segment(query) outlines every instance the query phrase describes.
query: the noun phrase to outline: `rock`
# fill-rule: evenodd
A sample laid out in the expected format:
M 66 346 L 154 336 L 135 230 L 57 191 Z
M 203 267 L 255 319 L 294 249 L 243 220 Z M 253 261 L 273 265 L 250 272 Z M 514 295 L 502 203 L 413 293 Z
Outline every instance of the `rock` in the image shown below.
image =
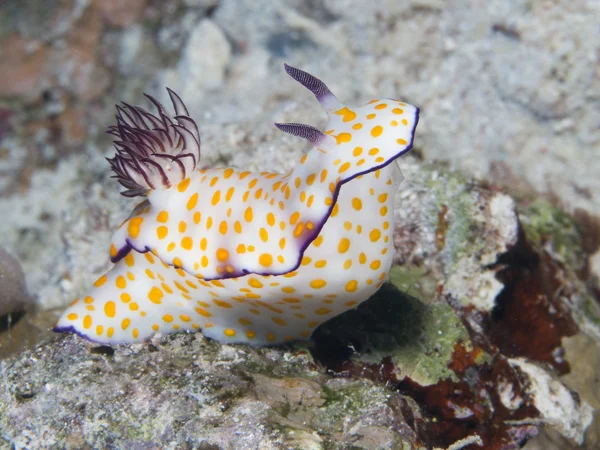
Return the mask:
M 513 359 L 508 362 L 526 375 L 525 390 L 532 400 L 534 405 L 541 415 L 542 420 L 568 439 L 572 439 L 580 445 L 583 443 L 585 431 L 592 421 L 593 415 L 593 409 L 589 404 L 582 402 L 578 395 L 570 391 L 561 383 L 553 378 L 544 370 L 535 365 L 521 359 Z
M 29 294 L 26 287 L 24 274 L 19 262 L 5 250 L 0 247 L 0 317 L 14 313 L 22 313 L 32 307 L 33 299 Z
M 112 26 L 124 27 L 129 26 L 139 21 L 146 5 L 146 0 L 94 0 L 92 7 Z
M 12 35 L 3 39 L 1 44 L 2 52 L 0 60 L 0 70 L 4 79 L 0 86 L 0 98 L 6 98 L 22 96 L 29 99 L 37 97 L 45 87 L 49 85 L 50 81 L 48 77 L 50 54 L 50 48 L 45 45 L 40 45 L 35 42 L 29 42 L 17 35 Z
M 226 69 L 231 57 L 231 46 L 221 29 L 211 19 L 203 19 L 193 28 L 182 52 L 182 56 L 175 70 L 165 72 L 160 76 L 161 84 L 169 86 L 175 90 L 184 98 L 201 98 L 206 95 L 207 91 L 215 90 L 221 87 L 224 81 Z
M 329 381 L 316 371 L 308 353 L 302 350 L 286 351 L 225 346 L 206 341 L 201 335 L 180 334 L 141 345 L 119 347 L 115 349 L 85 345 L 74 335 L 61 336 L 16 359 L 0 362 L 0 372 L 7 383 L 1 394 L 0 423 L 4 439 L 17 447 L 49 448 L 53 446 L 72 448 L 124 445 L 133 448 L 148 446 L 181 448 L 215 446 L 225 449 L 252 448 L 277 448 L 296 444 L 303 448 L 348 448 L 354 441 L 367 438 L 373 426 L 389 429 L 395 420 L 390 397 L 400 397 L 368 381 Z M 402 442 L 401 438 L 388 432 L 377 441 Z M 275 399 L 264 394 L 268 392 L 278 392 Z M 33 406 L 37 411 L 35 415 L 30 414 Z

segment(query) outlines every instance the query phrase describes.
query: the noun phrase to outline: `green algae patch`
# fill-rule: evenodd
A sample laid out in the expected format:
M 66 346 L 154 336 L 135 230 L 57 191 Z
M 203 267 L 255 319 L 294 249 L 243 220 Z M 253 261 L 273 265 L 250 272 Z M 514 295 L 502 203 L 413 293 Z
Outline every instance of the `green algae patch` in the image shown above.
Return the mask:
M 356 310 L 342 315 L 321 326 L 315 333 L 314 338 L 317 344 L 316 359 L 324 361 L 331 367 L 335 367 L 337 357 L 341 364 L 346 358 L 356 365 L 373 365 L 387 359 L 395 366 L 397 378 L 408 376 L 423 385 L 432 384 L 443 378 L 455 379 L 455 375 L 448 365 L 451 361 L 454 348 L 458 342 L 469 342 L 468 332 L 454 310 L 446 302 L 434 301 L 429 297 L 426 303 L 397 289 L 393 284 L 387 282 L 378 293 Z M 392 279 L 411 279 L 407 274 L 401 274 L 396 270 Z M 356 354 L 347 349 L 359 350 Z
M 575 270 L 580 269 L 584 263 L 585 259 L 580 231 L 572 217 L 565 212 L 553 206 L 547 200 L 539 199 L 525 207 L 521 208 L 519 212 L 522 226 L 528 242 L 539 249 L 550 247 L 554 256 Z
M 429 204 L 425 207 L 426 218 L 429 228 L 435 231 L 435 245 L 446 265 L 450 265 L 463 255 L 472 253 L 481 248 L 482 244 L 481 240 L 471 240 L 472 236 L 477 227 L 474 219 L 478 214 L 478 192 L 460 173 L 452 172 L 432 176 L 433 172 L 428 174 L 429 178 L 425 184 L 428 189 Z

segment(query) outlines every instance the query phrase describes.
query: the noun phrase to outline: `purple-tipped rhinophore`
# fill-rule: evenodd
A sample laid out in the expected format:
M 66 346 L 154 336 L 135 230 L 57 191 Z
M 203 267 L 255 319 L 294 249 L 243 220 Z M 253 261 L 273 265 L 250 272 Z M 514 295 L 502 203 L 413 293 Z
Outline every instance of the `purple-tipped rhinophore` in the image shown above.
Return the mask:
M 328 136 L 323 133 L 315 127 L 309 125 L 294 123 L 275 123 L 275 126 L 280 130 L 291 135 L 305 139 L 309 141 L 315 147 L 321 146 Z
M 284 64 L 285 71 L 295 80 L 311 91 L 324 108 L 328 111 L 342 108 L 343 106 L 335 96 L 321 80 L 306 72 L 288 65 Z
M 115 142 L 116 153 L 113 159 L 107 158 L 119 183 L 127 189 L 121 194 L 128 197 L 143 195 L 150 189 L 168 188 L 186 178 L 196 167 L 200 159 L 200 137 L 197 125 L 189 116 L 186 108 L 180 97 L 171 90 L 167 89 L 175 110 L 176 115 L 172 118 L 161 104 L 151 96 L 145 95 L 157 107 L 158 115 L 152 114 L 142 108 L 125 104 L 117 107 L 117 124 L 109 127 L 108 133 L 118 138 Z

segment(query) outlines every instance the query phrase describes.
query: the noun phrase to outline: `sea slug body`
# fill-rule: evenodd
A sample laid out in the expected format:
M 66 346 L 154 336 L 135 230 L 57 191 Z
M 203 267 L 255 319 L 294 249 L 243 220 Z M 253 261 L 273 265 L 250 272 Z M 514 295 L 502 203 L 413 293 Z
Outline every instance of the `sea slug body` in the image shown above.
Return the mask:
M 285 65 L 286 73 L 310 90 L 328 113 L 329 121 L 325 132 L 303 124 L 275 124 L 280 130 L 308 140 L 313 146 L 290 173 L 253 173 L 230 168 L 196 169 L 200 158 L 200 134 L 179 96 L 169 90 L 176 114 L 172 118 L 161 104 L 149 97 L 158 110 L 157 116 L 128 104 L 118 108 L 117 124 L 108 131 L 117 137 L 115 157 L 109 160 L 118 180 L 126 189 L 122 195 L 146 197 L 113 235 L 109 253 L 114 266 L 96 281 L 88 294 L 74 301 L 61 317 L 54 331 L 73 331 L 94 342 L 106 344 L 139 342 L 159 332 L 168 333 L 186 330 L 201 330 L 204 335 L 220 342 L 265 345 L 309 338 L 318 325 L 354 307 L 371 296 L 384 283 L 393 258 L 393 202 L 402 177 L 394 160 L 411 149 L 419 112 L 414 106 L 392 99 L 374 100 L 356 109 L 341 104 L 324 83 L 304 71 Z

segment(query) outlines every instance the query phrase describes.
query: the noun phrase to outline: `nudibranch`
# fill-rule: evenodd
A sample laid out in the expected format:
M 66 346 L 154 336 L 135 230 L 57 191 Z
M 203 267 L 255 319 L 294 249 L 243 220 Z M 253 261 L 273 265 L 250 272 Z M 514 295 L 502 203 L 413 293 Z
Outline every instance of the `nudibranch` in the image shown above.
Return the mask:
M 116 155 L 109 161 L 118 181 L 126 188 L 122 195 L 146 197 L 111 237 L 110 256 L 114 266 L 96 281 L 87 295 L 74 301 L 58 321 L 55 331 L 73 331 L 92 341 L 105 344 L 130 343 L 146 339 L 157 333 L 198 330 L 219 342 L 265 345 L 309 338 L 317 326 L 368 299 L 384 282 L 392 262 L 393 204 L 402 176 L 394 160 L 411 149 L 419 112 L 417 107 L 392 99 L 375 100 L 355 109 L 341 104 L 322 81 L 304 71 L 285 65 L 286 73 L 311 91 L 329 115 L 326 132 L 305 124 L 274 124 L 282 131 L 308 140 L 313 146 L 287 174 L 265 172 L 255 173 L 230 168 L 196 169 L 200 159 L 200 135 L 183 102 L 173 91 L 168 90 L 176 114 L 172 116 L 153 97 L 148 97 L 158 111 L 157 115 L 131 105 L 118 106 L 117 124 L 108 130 L 115 138 Z

